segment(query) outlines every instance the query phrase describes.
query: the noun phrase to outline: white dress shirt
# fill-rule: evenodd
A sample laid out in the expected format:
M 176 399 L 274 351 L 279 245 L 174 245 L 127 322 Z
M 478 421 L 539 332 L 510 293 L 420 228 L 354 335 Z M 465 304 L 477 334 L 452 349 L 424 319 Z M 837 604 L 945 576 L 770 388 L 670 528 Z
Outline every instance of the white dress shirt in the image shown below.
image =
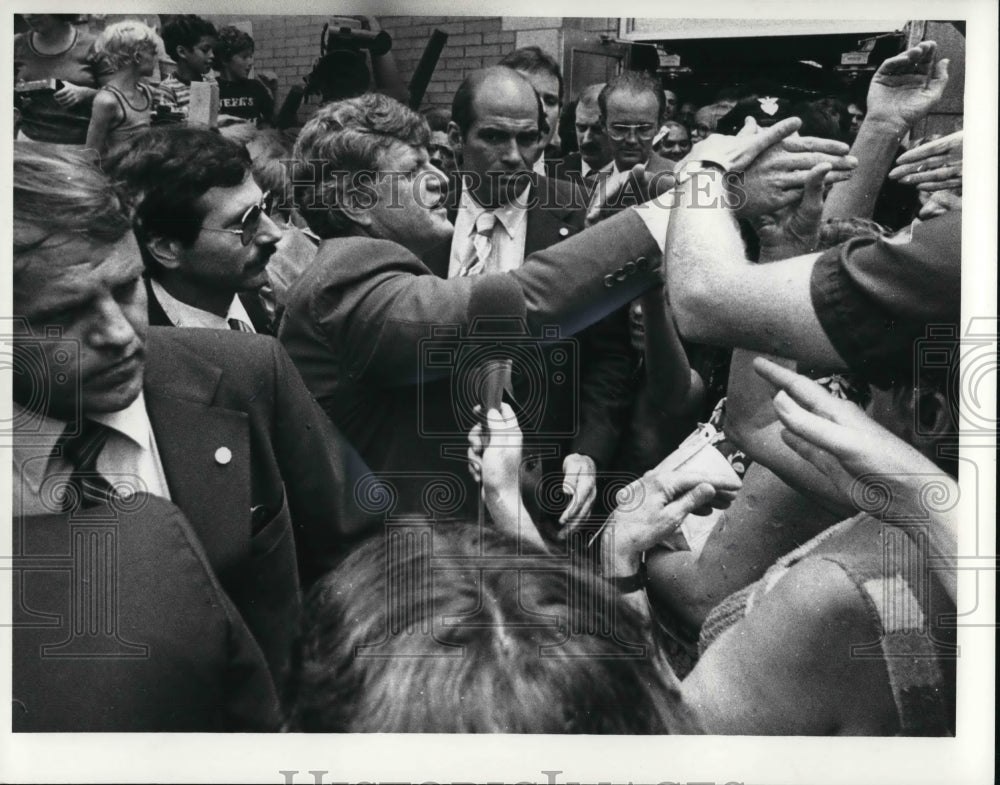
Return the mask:
M 226 316 L 222 317 L 207 311 L 194 307 L 175 298 L 155 279 L 150 279 L 151 287 L 164 312 L 173 325 L 177 327 L 204 328 L 230 330 L 229 319 L 238 319 L 246 324 L 250 332 L 256 332 L 251 320 L 238 296 L 234 296 Z
M 123 490 L 127 488 L 171 499 L 155 438 L 142 392 L 130 406 L 120 411 L 96 414 L 89 418 L 107 426 L 112 430 L 97 459 L 96 470 L 114 486 Z M 14 421 L 23 423 L 21 428 L 15 430 L 13 444 L 13 466 L 12 511 L 14 516 L 44 514 L 58 511 L 46 486 L 56 477 L 68 478 L 74 469 L 64 457 L 51 455 L 67 424 L 43 415 L 33 415 L 15 402 L 13 406 Z
M 520 268 L 524 258 L 527 223 L 527 203 L 530 186 L 526 186 L 509 205 L 492 210 L 498 220 L 492 235 L 492 248 L 485 272 L 491 273 L 512 271 Z M 448 277 L 453 278 L 475 258 L 474 238 L 476 221 L 480 214 L 486 211 L 470 194 L 467 187 L 463 187 L 455 223 L 449 264 Z

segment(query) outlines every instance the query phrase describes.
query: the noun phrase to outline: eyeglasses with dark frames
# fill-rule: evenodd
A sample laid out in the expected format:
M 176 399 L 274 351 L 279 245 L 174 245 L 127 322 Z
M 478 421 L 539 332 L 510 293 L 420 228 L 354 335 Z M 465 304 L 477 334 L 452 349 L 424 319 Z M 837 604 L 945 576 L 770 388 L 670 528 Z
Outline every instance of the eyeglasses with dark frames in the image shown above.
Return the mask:
M 270 213 L 272 205 L 272 194 L 269 190 L 262 195 L 260 203 L 250 206 L 240 219 L 240 229 L 201 226 L 202 230 L 222 232 L 238 235 L 244 247 L 251 244 L 259 231 L 262 216 Z

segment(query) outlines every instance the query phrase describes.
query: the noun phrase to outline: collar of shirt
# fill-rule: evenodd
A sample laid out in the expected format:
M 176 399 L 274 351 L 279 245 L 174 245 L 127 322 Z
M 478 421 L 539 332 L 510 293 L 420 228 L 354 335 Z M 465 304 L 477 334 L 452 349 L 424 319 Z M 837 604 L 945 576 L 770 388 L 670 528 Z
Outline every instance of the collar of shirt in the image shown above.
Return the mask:
M 48 458 L 67 427 L 67 423 L 44 415 L 31 415 L 26 409 L 15 402 L 12 408 L 14 422 L 30 419 L 32 423 L 32 431 L 15 430 L 12 454 L 15 470 L 23 477 L 33 492 L 38 492 L 48 469 Z M 150 450 L 152 429 L 144 399 L 144 394 L 141 390 L 139 395 L 127 408 L 114 412 L 94 414 L 90 419 L 102 423 L 136 444 L 141 450 Z
M 581 157 L 581 176 L 586 177 L 593 168 Z
M 455 277 L 463 266 L 468 263 L 474 250 L 472 241 L 477 217 L 486 211 L 471 195 L 465 182 L 461 191 L 450 255 L 449 268 L 449 277 Z M 527 204 L 531 186 L 527 185 L 512 203 L 492 211 L 496 216 L 513 248 L 518 242 L 518 238 L 524 236 L 527 222 Z M 520 251 L 523 257 L 523 247 Z
M 251 320 L 238 296 L 234 296 L 226 316 L 222 317 L 207 311 L 194 307 L 175 298 L 166 291 L 158 281 L 151 279 L 151 287 L 164 312 L 173 324 L 178 327 L 221 329 L 226 330 L 230 329 L 228 319 L 234 318 L 239 319 L 247 324 L 256 333 Z
M 533 166 L 533 172 L 541 176 L 546 176 L 546 159 L 544 153 L 535 163 Z
M 509 237 L 513 238 L 520 227 L 526 221 L 528 196 L 531 187 L 529 183 L 518 194 L 513 202 L 492 210 L 498 221 L 503 227 Z M 475 199 L 469 191 L 467 181 L 463 186 L 460 200 L 459 211 L 456 220 L 456 236 L 471 238 L 475 230 L 475 223 L 480 214 L 487 211 Z M 460 226 L 458 222 L 465 218 L 468 226 Z

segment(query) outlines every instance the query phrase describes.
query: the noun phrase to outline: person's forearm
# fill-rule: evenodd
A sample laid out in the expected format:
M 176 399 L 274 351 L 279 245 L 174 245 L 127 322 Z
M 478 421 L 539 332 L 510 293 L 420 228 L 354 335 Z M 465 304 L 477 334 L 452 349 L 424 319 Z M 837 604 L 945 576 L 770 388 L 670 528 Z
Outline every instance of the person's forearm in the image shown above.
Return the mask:
M 871 218 L 875 203 L 900 144 L 908 131 L 905 125 L 884 120 L 866 118 L 860 128 L 850 154 L 858 159 L 858 165 L 850 179 L 834 184 L 824 203 L 823 219 Z
M 527 542 L 544 550 L 548 549 L 524 504 L 519 493 L 516 489 L 510 489 L 506 491 L 486 489 L 486 505 L 491 518 L 498 529 L 514 539 Z
M 689 551 L 657 551 L 648 557 L 649 591 L 654 607 L 663 606 L 693 631 L 699 630 L 709 612 L 729 595 L 759 579 L 775 560 L 802 544 L 840 518 L 818 508 L 761 465 L 756 464 L 748 470 L 743 487 L 730 507 L 724 512 L 698 556 Z
M 812 305 L 810 282 L 815 255 L 806 255 L 764 265 L 752 265 L 747 260 L 737 226 L 724 201 L 721 178 L 706 173 L 696 179 L 700 190 L 695 206 L 676 207 L 667 231 L 666 272 L 670 303 L 681 335 L 690 341 L 714 345 L 739 347 L 795 359 L 834 370 L 844 369 L 844 362 L 830 343 Z M 693 180 L 681 186 L 689 194 L 684 204 L 689 205 Z
M 640 298 L 643 312 L 645 347 L 644 353 L 648 388 L 652 401 L 663 414 L 675 414 L 685 410 L 690 402 L 690 394 L 692 387 L 692 373 L 686 353 L 676 329 L 673 317 L 663 291 L 653 288 Z

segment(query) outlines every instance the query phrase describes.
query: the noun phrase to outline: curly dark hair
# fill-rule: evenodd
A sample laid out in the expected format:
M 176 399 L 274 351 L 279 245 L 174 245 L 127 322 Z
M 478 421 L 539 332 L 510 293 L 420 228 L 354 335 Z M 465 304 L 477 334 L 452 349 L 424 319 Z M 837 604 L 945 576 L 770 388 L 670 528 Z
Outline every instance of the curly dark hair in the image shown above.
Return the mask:
M 219 29 L 214 50 L 215 56 L 219 62 L 226 63 L 235 56 L 247 52 L 253 53 L 255 48 L 254 39 L 247 33 L 234 26 L 227 26 Z

